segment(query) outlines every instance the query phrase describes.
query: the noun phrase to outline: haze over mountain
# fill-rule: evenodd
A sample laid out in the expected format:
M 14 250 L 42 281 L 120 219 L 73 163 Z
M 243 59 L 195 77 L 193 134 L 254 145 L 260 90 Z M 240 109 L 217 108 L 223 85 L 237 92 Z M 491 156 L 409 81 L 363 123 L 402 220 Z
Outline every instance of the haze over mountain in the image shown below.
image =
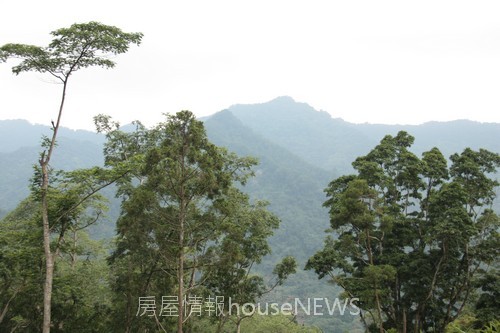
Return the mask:
M 384 135 L 395 134 L 400 130 L 405 130 L 416 138 L 412 151 L 418 154 L 437 146 L 446 157 L 467 147 L 475 149 L 484 148 L 496 152 L 500 152 L 500 123 L 481 123 L 465 120 L 445 122 L 431 122 L 420 125 L 391 125 L 353 124 L 331 116 L 326 111 L 317 111 L 307 104 L 295 102 L 291 97 L 283 96 L 262 104 L 236 105 L 205 119 L 208 135 L 213 142 L 241 155 L 250 155 L 259 158 L 260 164 L 255 171 L 257 175 L 247 187 L 248 191 L 258 198 L 269 200 L 274 208 L 284 214 L 297 215 L 292 211 L 300 207 L 313 210 L 312 215 L 320 211 L 324 195 L 322 191 L 331 179 L 352 171 L 351 162 L 357 157 L 366 153 L 377 144 Z M 50 126 L 34 125 L 25 120 L 1 120 L 0 128 L 0 210 L 7 211 L 13 209 L 28 193 L 28 185 L 32 172 L 32 165 L 38 160 L 40 136 L 50 134 Z M 60 132 L 59 147 L 52 162 L 55 168 L 70 169 L 103 164 L 102 152 L 103 135 L 83 130 L 73 130 L 62 128 Z M 290 205 L 291 211 L 282 208 Z
M 447 122 L 430 122 L 419 125 L 354 124 L 346 122 L 339 118 L 332 118 L 330 114 L 324 111 L 317 111 L 307 104 L 295 102 L 291 97 L 283 96 L 266 103 L 249 105 L 233 105 L 228 109 L 248 127 L 270 140 L 279 144 L 309 162 L 326 170 L 344 173 L 351 170 L 350 164 L 356 157 L 368 152 L 372 148 L 387 134 L 395 134 L 402 129 L 416 137 L 415 143 L 411 150 L 418 154 L 437 145 L 446 157 L 467 147 L 475 149 L 483 148 L 498 152 L 500 148 L 500 124 L 494 123 L 482 123 L 466 120 L 459 120 Z
M 209 137 L 217 144 L 225 146 L 241 155 L 253 155 L 260 159 L 257 176 L 250 187 L 252 192 L 259 196 L 269 192 L 303 191 L 309 186 L 322 196 L 321 191 L 330 179 L 352 171 L 351 163 L 356 157 L 366 153 L 379 142 L 384 135 L 396 133 L 404 129 L 416 138 L 412 151 L 418 154 L 437 145 L 446 157 L 467 147 L 475 149 L 483 148 L 496 152 L 500 152 L 500 123 L 481 123 L 465 120 L 445 122 L 431 122 L 420 125 L 408 125 L 354 124 L 332 117 L 326 111 L 317 111 L 307 104 L 295 102 L 291 97 L 283 96 L 262 104 L 236 105 L 205 119 Z M 27 187 L 33 165 L 37 161 L 41 136 L 50 134 L 50 126 L 34 125 L 25 120 L 0 120 L 0 189 L 0 209 L 7 210 L 13 209 L 19 201 L 29 193 Z M 56 168 L 70 169 L 102 164 L 102 147 L 104 136 L 90 131 L 61 128 L 58 148 L 52 164 Z
M 351 163 L 355 158 L 368 152 L 387 134 L 395 134 L 402 129 L 416 137 L 412 150 L 418 154 L 437 146 L 446 157 L 467 147 L 475 149 L 485 148 L 494 152 L 500 152 L 500 123 L 480 123 L 464 120 L 445 122 L 431 122 L 420 125 L 388 125 L 354 124 L 332 117 L 326 112 L 316 110 L 304 103 L 298 103 L 289 97 L 280 97 L 266 103 L 249 105 L 236 105 L 204 119 L 207 132 L 211 141 L 217 145 L 225 147 L 241 156 L 256 156 L 260 163 L 255 169 L 256 176 L 243 188 L 254 198 L 270 201 L 270 209 L 278 215 L 283 222 L 272 238 L 273 255 L 263 263 L 263 270 L 269 270 L 274 263 L 273 259 L 287 254 L 297 257 L 302 268 L 306 259 L 322 246 L 324 231 L 329 226 L 327 210 L 321 206 L 325 200 L 323 190 L 332 179 L 352 171 Z M 50 135 L 50 128 L 42 125 L 33 125 L 24 120 L 2 120 L 0 126 L 0 216 L 13 209 L 29 193 L 28 186 L 32 171 L 32 165 L 36 163 L 40 151 L 39 144 L 41 135 Z M 103 164 L 102 147 L 104 136 L 90 131 L 62 129 L 53 161 L 53 167 L 67 170 Z M 316 278 L 313 273 L 300 270 L 274 297 L 284 297 L 291 295 L 295 297 L 336 297 L 338 290 Z M 108 221 L 103 222 L 92 232 L 94 237 L 107 238 L 114 236 L 114 222 L 120 207 L 110 190 L 107 194 L 113 205 Z M 346 318 L 334 318 L 337 327 L 341 328 Z

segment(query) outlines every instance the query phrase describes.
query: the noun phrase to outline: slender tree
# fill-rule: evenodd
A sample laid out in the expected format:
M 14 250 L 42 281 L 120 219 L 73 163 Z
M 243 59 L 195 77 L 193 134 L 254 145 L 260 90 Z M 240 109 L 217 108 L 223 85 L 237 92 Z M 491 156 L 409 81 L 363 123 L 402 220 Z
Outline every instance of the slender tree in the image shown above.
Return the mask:
M 124 53 L 128 50 L 130 44 L 140 44 L 143 35 L 139 33 L 126 33 L 115 27 L 106 25 L 96 22 L 90 22 L 81 24 L 74 24 L 68 28 L 62 28 L 52 32 L 53 40 L 47 47 L 19 44 L 6 44 L 0 48 L 0 61 L 11 57 L 21 59 L 20 63 L 12 68 L 13 73 L 18 74 L 29 71 L 34 71 L 42 73 L 48 73 L 62 84 L 62 89 L 60 103 L 56 121 L 52 123 L 52 137 L 44 139 L 43 146 L 44 150 L 40 155 L 39 164 L 41 172 L 40 198 L 42 214 L 44 252 L 46 265 L 43 306 L 44 310 L 43 333 L 50 333 L 51 321 L 51 302 L 54 266 L 56 257 L 51 248 L 51 233 L 54 227 L 49 220 L 48 209 L 48 192 L 50 183 L 49 174 L 49 166 L 56 144 L 57 136 L 60 126 L 70 77 L 77 71 L 83 68 L 96 66 L 106 68 L 113 68 L 115 64 L 108 56 Z

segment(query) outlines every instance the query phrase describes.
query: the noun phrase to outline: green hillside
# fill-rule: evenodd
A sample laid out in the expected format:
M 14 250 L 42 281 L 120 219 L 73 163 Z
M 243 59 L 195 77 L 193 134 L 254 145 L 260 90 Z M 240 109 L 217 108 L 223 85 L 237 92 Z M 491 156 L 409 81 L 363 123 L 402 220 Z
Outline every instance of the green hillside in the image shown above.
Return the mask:
M 235 105 L 228 109 L 247 126 L 264 137 L 282 146 L 310 163 L 326 170 L 331 170 L 340 175 L 350 169 L 350 163 L 360 152 L 364 152 L 370 146 L 370 140 L 353 125 L 342 120 L 333 118 L 326 112 L 316 110 L 304 103 L 298 103 L 289 97 L 280 97 L 266 103 L 250 105 Z
M 437 145 L 447 157 L 452 153 L 462 151 L 465 147 L 489 149 L 494 152 L 500 152 L 500 124 L 484 124 L 467 121 L 459 121 L 440 123 L 433 122 L 418 126 L 374 125 L 367 124 L 357 125 L 333 118 L 326 112 L 318 111 L 304 103 L 298 103 L 287 97 L 281 97 L 266 103 L 251 105 L 235 105 L 204 120 L 209 139 L 216 145 L 224 147 L 240 156 L 252 156 L 258 158 L 260 164 L 254 169 L 255 175 L 243 189 L 254 199 L 270 201 L 269 209 L 281 218 L 281 225 L 270 240 L 272 252 L 257 269 L 268 276 L 279 258 L 289 255 L 297 257 L 300 270 L 282 286 L 266 297 L 272 300 L 281 302 L 295 298 L 338 297 L 339 289 L 317 278 L 316 273 L 302 270 L 307 259 L 323 246 L 324 232 L 329 226 L 327 210 L 322 205 L 326 199 L 324 190 L 331 180 L 352 171 L 351 162 L 357 157 L 367 153 L 387 134 L 394 134 L 401 130 L 406 130 L 417 139 L 411 150 L 418 154 Z M 0 212 L 0 217 L 15 208 L 29 193 L 28 186 L 33 166 L 38 158 L 40 135 L 50 133 L 49 127 L 33 125 L 21 120 L 0 122 Z M 75 131 L 63 129 L 53 161 L 53 168 L 67 170 L 103 164 L 102 146 L 105 136 L 87 131 Z M 333 332 L 354 331 L 359 325 L 357 317 L 310 317 L 300 316 L 298 320 L 326 328 Z M 110 238 L 114 236 L 115 222 L 119 212 L 119 203 L 110 187 L 105 194 L 112 204 L 107 219 L 90 230 L 93 238 Z
M 256 199 L 262 199 L 271 202 L 270 208 L 284 221 L 274 237 L 275 251 L 282 255 L 286 253 L 305 258 L 309 253 L 317 248 L 315 241 L 322 234 L 322 230 L 327 227 L 326 220 L 327 216 L 326 212 L 321 206 L 324 196 L 323 190 L 324 186 L 332 176 L 323 170 L 308 163 L 281 147 L 265 139 L 245 126 L 228 111 L 222 111 L 205 122 L 206 128 L 210 139 L 217 145 L 225 147 L 241 156 L 253 156 L 259 158 L 259 164 L 255 169 L 256 176 L 243 188 Z M 300 252 L 292 245 L 301 244 Z
M 412 150 L 418 154 L 438 146 L 446 157 L 467 147 L 474 149 L 483 148 L 496 152 L 500 152 L 500 124 L 492 123 L 481 123 L 465 120 L 461 120 L 446 122 L 430 122 L 420 125 L 351 124 L 338 118 L 332 118 L 328 112 L 318 111 L 305 103 L 298 103 L 289 97 L 280 97 L 266 103 L 247 105 L 233 105 L 228 109 L 248 127 L 265 138 L 278 144 L 314 165 L 337 174 L 343 174 L 352 170 L 351 163 L 355 158 L 366 153 L 379 142 L 381 138 L 388 134 L 394 135 L 399 131 L 403 130 L 415 136 L 416 140 Z

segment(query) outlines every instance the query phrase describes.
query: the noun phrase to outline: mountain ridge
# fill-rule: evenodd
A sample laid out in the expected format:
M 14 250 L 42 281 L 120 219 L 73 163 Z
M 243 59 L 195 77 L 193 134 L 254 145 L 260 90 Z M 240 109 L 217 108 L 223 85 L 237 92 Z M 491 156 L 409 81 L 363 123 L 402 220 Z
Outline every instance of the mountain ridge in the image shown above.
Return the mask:
M 332 116 L 324 111 L 318 111 L 306 103 L 296 102 L 289 96 L 281 96 L 268 102 L 255 104 L 236 104 L 203 120 L 207 124 L 214 124 L 214 120 L 232 115 L 231 124 L 217 129 L 219 137 L 225 132 L 225 141 L 227 145 L 239 131 L 231 131 L 231 127 L 246 128 L 247 142 L 239 142 L 238 153 L 248 152 L 253 140 L 259 141 L 261 146 L 273 144 L 275 151 L 279 147 L 291 153 L 285 159 L 289 160 L 289 165 L 305 163 L 325 171 L 332 178 L 352 172 L 351 162 L 357 157 L 365 154 L 387 134 L 395 134 L 400 130 L 405 130 L 416 138 L 413 151 L 418 154 L 437 146 L 446 157 L 467 147 L 475 149 L 483 148 L 500 153 L 500 123 L 482 123 L 469 120 L 457 120 L 445 122 L 433 121 L 418 125 L 353 124 Z M 0 120 L 0 164 L 5 176 L 0 179 L 0 187 L 6 189 L 25 178 L 24 185 L 31 176 L 31 166 L 35 163 L 40 151 L 39 144 L 42 135 L 48 135 L 52 132 L 49 126 L 31 124 L 25 120 Z M 92 131 L 61 128 L 59 144 L 71 153 L 72 147 L 80 152 L 65 158 L 62 152 L 55 153 L 54 166 L 63 169 L 87 166 L 92 163 L 102 163 L 102 145 L 105 139 L 104 135 Z M 0 209 L 12 209 L 14 202 L 23 199 L 17 196 L 26 195 L 28 191 L 17 188 L 14 197 L 5 192 L 0 193 Z M 97 155 L 92 157 L 92 150 Z M 296 162 L 298 157 L 302 162 Z M 232 146 L 236 149 L 234 141 Z M 81 156 L 84 152 L 86 157 Z
M 468 120 L 458 120 L 443 122 L 433 121 L 418 125 L 357 124 L 347 122 L 339 118 L 335 118 L 325 111 L 318 111 L 305 103 L 298 103 L 289 97 L 280 97 L 269 102 L 256 104 L 238 105 L 233 106 L 228 109 L 247 126 L 266 138 L 278 144 L 311 163 L 326 170 L 332 170 L 339 175 L 352 172 L 350 164 L 357 156 L 365 154 L 381 140 L 386 134 L 394 134 L 403 129 L 416 138 L 413 148 L 414 153 L 419 154 L 436 146 L 440 148 L 447 157 L 451 154 L 462 150 L 467 147 L 488 149 L 496 152 L 500 152 L 500 123 L 484 123 Z
M 305 261 L 321 247 L 324 237 L 324 230 L 329 227 L 328 211 L 322 205 L 326 198 L 323 190 L 333 178 L 352 172 L 351 163 L 355 158 L 368 152 L 386 135 L 405 130 L 417 138 L 412 150 L 418 153 L 436 146 L 447 156 L 451 153 L 459 152 L 466 146 L 486 148 L 496 152 L 500 152 L 500 124 L 484 124 L 472 121 L 430 122 L 426 125 L 391 125 L 353 124 L 332 116 L 324 111 L 318 111 L 305 103 L 298 103 L 288 97 L 281 97 L 270 102 L 250 105 L 238 104 L 203 119 L 209 140 L 241 156 L 253 156 L 258 158 L 260 163 L 255 168 L 255 177 L 249 180 L 244 189 L 253 200 L 265 200 L 271 202 L 269 207 L 282 221 L 280 227 L 271 238 L 273 254 L 265 258 L 259 267 L 264 272 L 270 272 L 278 258 L 293 254 L 298 260 L 300 268 L 304 267 Z M 40 152 L 40 136 L 50 134 L 50 126 L 33 125 L 26 121 L 0 121 L 0 189 L 0 218 L 15 207 L 29 192 L 28 186 L 32 171 Z M 82 130 L 77 131 L 62 128 L 52 167 L 66 170 L 103 164 L 102 148 L 105 138 L 103 134 Z M 272 293 L 273 301 L 281 300 L 286 301 L 288 297 L 306 298 L 311 297 L 338 297 L 339 289 L 318 279 L 313 272 L 300 269 L 283 285 Z M 115 222 L 119 212 L 119 201 L 113 197 L 113 189 L 108 189 L 106 195 L 112 203 L 108 221 L 99 222 L 91 232 L 93 238 L 110 238 L 114 236 Z M 336 317 L 324 318 L 298 318 L 324 328 L 339 328 L 334 332 L 341 332 L 355 324 Z M 132 128 L 125 124 L 124 130 Z
M 306 194 L 307 198 L 313 197 L 317 200 L 324 199 L 322 191 L 330 180 L 352 171 L 351 163 L 357 157 L 365 154 L 380 141 L 383 136 L 405 130 L 417 138 L 412 148 L 416 154 L 437 146 L 446 157 L 467 147 L 475 149 L 485 148 L 496 152 L 500 152 L 500 123 L 481 123 L 468 120 L 458 120 L 446 122 L 433 121 L 422 125 L 393 125 L 353 124 L 331 116 L 326 112 L 316 110 L 306 103 L 299 103 L 287 96 L 281 96 L 269 102 L 256 104 L 238 104 L 204 119 L 210 139 L 215 143 L 224 145 L 241 155 L 258 155 L 267 168 L 267 173 L 275 174 L 276 182 L 309 184 L 305 188 L 315 187 L 315 192 Z M 36 163 L 40 151 L 39 144 L 42 135 L 49 135 L 52 129 L 48 126 L 32 124 L 25 120 L 0 120 L 0 189 L 0 210 L 5 211 L 12 209 L 29 193 L 28 186 L 32 171 L 32 165 Z M 104 135 L 90 131 L 61 128 L 58 150 L 53 159 L 53 168 L 70 169 L 103 164 L 102 145 L 105 139 Z M 269 175 L 261 173 L 250 185 L 254 194 L 270 193 L 271 189 L 266 187 L 270 181 L 258 182 Z M 257 167 L 258 172 L 263 172 L 262 165 Z M 276 202 L 276 198 L 262 198 Z M 299 186 L 294 190 L 287 191 L 301 191 Z M 124 130 L 131 126 L 124 125 Z M 283 204 L 278 201 L 274 205 Z

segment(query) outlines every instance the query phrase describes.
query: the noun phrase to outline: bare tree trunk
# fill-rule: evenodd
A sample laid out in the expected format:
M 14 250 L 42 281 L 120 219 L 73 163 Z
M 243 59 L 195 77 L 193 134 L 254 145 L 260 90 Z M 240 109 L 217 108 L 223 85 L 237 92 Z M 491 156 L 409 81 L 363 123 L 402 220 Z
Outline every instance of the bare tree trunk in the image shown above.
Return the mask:
M 42 212 L 43 234 L 44 251 L 46 266 L 44 289 L 43 310 L 43 320 L 42 333 L 50 333 L 51 321 L 51 304 L 54 268 L 55 262 L 55 257 L 51 250 L 50 245 L 51 240 L 50 233 L 51 233 L 48 214 L 48 199 L 49 177 L 49 164 L 55 145 L 65 100 L 68 78 L 67 76 L 63 83 L 63 88 L 57 120 L 55 124 L 52 121 L 52 127 L 53 133 L 47 153 L 43 153 L 39 162 L 41 167 L 42 175 L 41 196 Z
M 384 333 L 385 331 L 383 327 L 381 303 L 378 291 L 378 285 L 375 280 L 374 285 L 374 290 L 377 309 L 377 312 L 379 323 L 378 325 L 380 333 Z M 370 265 L 374 266 L 373 253 L 372 254 L 370 235 L 368 228 L 365 233 L 367 238 L 367 248 L 369 257 Z
M 183 153 L 181 157 L 181 172 L 182 182 L 179 195 L 179 252 L 178 275 L 178 281 L 179 285 L 178 292 L 179 311 L 177 333 L 183 333 L 184 311 L 184 261 L 184 234 L 185 222 L 187 211 L 187 204 L 185 196 L 186 195 L 185 190 L 184 184 L 185 170 L 185 164 L 186 146 L 187 145 L 183 144 Z
M 238 320 L 236 326 L 236 333 L 241 333 L 241 324 L 242 318 L 238 318 Z
M 184 316 L 183 318 L 184 306 L 183 302 L 184 294 L 184 251 L 183 247 L 184 245 L 184 224 L 183 218 L 181 218 L 179 228 L 180 226 L 179 241 L 179 250 L 178 277 L 178 281 L 179 285 L 178 292 L 179 313 L 178 318 L 178 324 L 177 333 L 183 333 L 183 324 Z
M 53 283 L 54 261 L 54 257 L 51 251 L 50 246 L 50 229 L 48 215 L 48 204 L 46 191 L 42 189 L 42 208 L 43 230 L 43 238 L 46 267 L 44 288 L 43 311 L 44 318 L 43 323 L 43 333 L 50 333 L 51 317 L 51 309 L 52 287 Z M 44 179 L 49 177 L 43 170 L 47 168 L 46 165 L 42 165 L 42 170 Z
M 403 308 L 403 333 L 407 333 L 407 323 L 406 308 Z

